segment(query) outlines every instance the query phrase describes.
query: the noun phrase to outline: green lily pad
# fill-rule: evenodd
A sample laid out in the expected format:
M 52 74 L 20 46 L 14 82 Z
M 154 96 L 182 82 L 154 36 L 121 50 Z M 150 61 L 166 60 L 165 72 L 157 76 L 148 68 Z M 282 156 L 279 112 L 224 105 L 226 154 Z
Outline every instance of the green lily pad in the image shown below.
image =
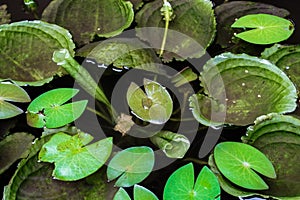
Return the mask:
M 167 157 L 174 158 L 183 158 L 190 146 L 190 142 L 189 142 L 188 138 L 181 134 L 174 133 L 169 131 L 160 131 L 150 138 L 151 141 L 165 153 Z
M 5 101 L 18 102 L 30 102 L 31 100 L 26 91 L 20 87 L 14 84 L 7 82 L 0 82 L 0 111 L 1 109 L 0 115 L 0 119 L 5 119 L 13 117 L 23 113 L 23 110 Z
M 86 145 L 93 140 L 92 136 L 88 134 L 80 132 L 76 135 L 72 136 L 61 132 L 59 132 L 52 137 L 46 144 L 44 144 L 39 154 L 39 158 L 41 161 L 55 163 L 55 168 L 53 172 L 53 176 L 58 180 L 71 181 L 78 180 L 86 177 L 92 174 L 102 167 L 111 154 L 112 146 L 112 138 L 107 138 L 94 143 L 89 145 Z
M 21 158 L 25 158 L 28 156 L 30 147 L 31 147 L 34 136 L 30 134 L 22 132 L 18 133 L 15 133 L 11 135 L 8 136 L 0 142 L 0 174 L 1 174 L 7 169 L 16 161 Z
M 300 198 L 299 188 L 300 186 L 300 178 L 299 174 L 300 170 L 298 163 L 300 158 L 298 153 L 300 149 L 300 119 L 292 116 L 285 115 L 281 115 L 274 113 L 273 113 L 259 117 L 255 122 L 255 125 L 249 127 L 246 136 L 242 136 L 242 140 L 247 143 L 252 145 L 260 150 L 270 159 L 274 166 L 276 171 L 277 177 L 276 179 L 266 179 L 267 184 L 270 186 L 270 189 L 262 192 L 262 194 L 289 199 L 295 199 Z
M 48 128 L 55 128 L 63 126 L 75 120 L 80 117 L 80 116 L 84 111 L 87 104 L 87 100 L 84 100 L 66 104 L 63 104 L 74 96 L 79 92 L 79 90 L 70 88 L 60 88 L 58 89 L 54 89 L 44 93 L 39 96 L 33 100 L 30 104 L 27 109 L 27 122 L 31 127 L 41 128 L 45 126 Z
M 108 180 L 113 180 L 117 178 L 119 179 L 115 182 L 115 186 L 120 187 L 129 187 L 144 180 L 151 172 L 153 168 L 154 164 L 154 153 L 151 148 L 144 146 L 139 147 L 131 147 L 117 153 L 111 160 L 108 165 L 107 174 Z
M 54 199 L 61 200 L 70 199 L 74 200 L 91 199 L 111 199 L 116 191 L 112 184 L 108 184 L 106 180 L 104 168 L 84 179 L 77 181 L 69 182 L 56 180 L 52 178 L 53 164 L 42 162 L 38 162 L 38 153 L 43 145 L 53 136 L 51 135 L 36 139 L 30 150 L 30 154 L 27 158 L 22 160 L 18 166 L 18 168 L 13 177 L 5 188 L 4 195 L 4 200 L 27 199 L 48 199 Z
M 194 164 L 190 163 L 176 170 L 168 179 L 164 189 L 163 199 L 166 200 L 178 199 L 183 200 L 191 200 L 214 199 L 220 199 L 220 187 L 217 179 L 215 175 L 205 166 L 203 167 L 198 176 L 196 182 L 194 182 L 194 170 L 193 165 Z
M 129 27 L 133 20 L 134 14 L 131 2 L 122 0 L 90 0 L 88 3 L 84 1 L 78 0 L 54 0 L 47 6 L 42 15 L 42 20 L 54 23 L 66 28 L 71 32 L 73 36 L 75 41 L 79 44 L 84 44 L 88 43 L 93 40 L 96 35 L 100 37 L 111 37 L 119 34 L 125 29 Z
M 212 2 L 205 0 L 194 0 L 190 1 L 174 0 L 170 2 L 175 17 L 169 22 L 169 30 L 167 36 L 165 50 L 163 57 L 167 62 L 174 58 L 181 60 L 188 58 L 198 58 L 204 55 L 206 49 L 214 39 L 215 33 L 215 28 L 216 24 L 214 15 Z M 154 48 L 160 48 L 164 33 L 165 21 L 161 13 L 161 9 L 163 6 L 163 1 L 159 0 L 155 0 L 155 1 L 148 3 L 137 13 L 136 18 L 138 36 L 142 39 L 149 42 Z M 156 28 L 148 28 L 150 27 L 158 27 Z
M 238 125 L 245 125 L 252 124 L 256 118 L 262 115 L 274 112 L 279 113 L 286 113 L 293 112 L 296 108 L 297 91 L 294 85 L 285 73 L 276 66 L 267 60 L 254 57 L 244 54 L 240 54 L 224 53 L 208 61 L 205 65 L 203 71 L 200 76 L 201 84 L 204 88 L 204 94 L 196 94 L 190 97 L 190 104 L 194 117 L 201 123 L 208 126 L 213 125 L 229 124 Z
M 217 21 L 217 30 L 216 43 L 220 44 L 224 48 L 232 45 L 236 41 L 232 39 L 236 30 L 231 28 L 231 26 L 235 21 L 237 19 L 245 15 L 263 13 L 268 14 L 275 15 L 279 17 L 286 17 L 290 14 L 288 10 L 281 8 L 279 8 L 273 5 L 259 2 L 245 1 L 227 1 L 223 3 L 215 8 L 215 12 Z
M 52 60 L 53 51 L 63 48 L 68 49 L 73 56 L 75 46 L 68 31 L 56 25 L 47 23 L 42 21 L 34 20 L 36 21 L 23 21 L 0 25 L 0 46 L 2 47 L 0 51 L 0 80 L 10 79 L 15 81 L 21 85 L 26 85 L 26 84 L 38 86 L 48 82 L 52 80 L 54 75 L 63 75 L 64 71 L 55 64 Z
M 144 86 L 146 94 L 144 92 L 137 84 L 131 83 L 128 89 L 127 94 L 127 100 L 128 104 L 131 109 L 133 114 L 139 118 L 145 121 L 155 124 L 162 124 L 168 121 L 172 113 L 173 109 L 173 102 L 170 95 L 167 90 L 167 89 L 162 86 L 157 82 L 146 79 L 144 79 Z
M 222 142 L 217 145 L 214 150 L 214 157 L 216 164 L 218 168 L 224 176 L 232 182 L 240 186 L 248 189 L 259 190 L 263 190 L 268 189 L 268 185 L 264 181 L 256 172 L 270 178 L 276 178 L 276 174 L 272 164 L 270 160 L 261 152 L 252 146 L 241 143 L 235 142 Z
M 3 24 L 10 23 L 11 19 L 11 15 L 7 12 L 7 6 L 8 5 L 4 4 L 0 6 L 0 25 Z
M 160 61 L 153 50 L 136 38 L 130 38 L 126 39 L 124 38 L 120 39 L 116 38 L 101 42 L 97 42 L 86 45 L 77 51 L 76 55 L 79 56 L 93 59 L 97 62 L 108 66 L 112 64 L 118 68 L 122 68 L 126 67 L 129 68 L 140 69 L 160 74 L 166 74 L 165 70 L 159 65 Z
M 158 200 L 158 199 L 155 194 L 154 195 L 151 191 L 144 187 L 135 184 L 134 187 L 133 193 L 134 197 L 133 199 L 136 200 Z M 123 188 L 120 188 L 116 194 L 114 198 L 114 200 L 131 200 L 130 196 L 127 193 Z
M 234 28 L 248 28 L 252 29 L 244 32 L 239 33 L 235 35 L 237 37 L 248 42 L 256 44 L 271 44 L 283 41 L 289 38 L 292 34 L 294 30 L 294 26 L 292 22 L 283 18 L 277 16 L 266 14 L 250 14 L 252 15 L 247 15 L 240 18 L 233 23 L 231 27 Z
M 300 51 L 300 45 L 286 45 L 275 44 L 275 45 L 269 48 L 265 49 L 265 50 L 262 54 L 262 58 L 269 60 L 277 66 L 283 71 L 285 72 L 295 85 L 299 94 L 300 88 L 300 57 L 299 59 Z

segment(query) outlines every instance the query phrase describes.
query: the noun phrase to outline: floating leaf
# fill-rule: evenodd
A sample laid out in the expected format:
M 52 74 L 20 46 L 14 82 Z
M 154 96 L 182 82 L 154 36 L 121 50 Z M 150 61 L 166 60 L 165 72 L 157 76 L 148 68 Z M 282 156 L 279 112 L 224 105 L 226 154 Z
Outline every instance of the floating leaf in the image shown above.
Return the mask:
M 164 200 L 178 199 L 183 200 L 191 200 L 214 199 L 220 199 L 220 187 L 218 181 L 216 177 L 207 167 L 203 167 L 197 178 L 196 183 L 194 181 L 194 169 L 192 163 L 190 163 L 176 170 L 169 178 L 165 186 L 163 196 Z
M 284 9 L 276 7 L 272 5 L 259 2 L 245 1 L 228 1 L 223 3 L 215 8 L 215 12 L 217 21 L 217 32 L 216 43 L 220 44 L 224 48 L 225 48 L 231 45 L 235 30 L 231 28 L 231 26 L 235 20 L 245 15 L 263 13 L 268 14 L 275 15 L 279 17 L 285 17 L 289 15 L 288 11 Z
M 158 200 L 158 199 L 151 191 L 144 187 L 138 185 L 134 185 L 134 189 L 133 193 L 134 197 L 134 200 Z M 114 200 L 131 200 L 130 196 L 127 193 L 123 188 L 120 188 L 116 194 L 114 198 Z
M 0 25 L 3 24 L 10 23 L 11 19 L 11 15 L 8 13 L 7 12 L 7 6 L 8 5 L 4 4 L 0 6 Z
M 236 34 L 235 36 L 244 40 L 251 43 L 258 44 L 271 44 L 283 41 L 289 38 L 292 34 L 294 30 L 294 26 L 292 22 L 283 18 L 272 15 L 266 14 L 250 14 L 252 15 L 247 15 L 240 18 L 232 24 L 231 28 L 248 28 L 252 29 L 241 33 Z
M 61 132 L 54 135 L 50 140 L 50 141 L 44 144 L 39 154 L 39 158 L 41 161 L 55 163 L 55 168 L 53 172 L 53 176 L 57 179 L 61 180 L 70 181 L 78 180 L 86 177 L 97 171 L 101 167 L 102 167 L 110 155 L 112 148 L 112 138 L 107 138 L 94 143 L 89 145 L 86 145 L 94 138 L 90 135 L 85 133 L 80 132 L 76 135 L 72 136 Z
M 7 169 L 16 161 L 21 158 L 25 158 L 28 156 L 30 147 L 31 147 L 34 136 L 30 134 L 22 132 L 18 133 L 15 133 L 6 137 L 5 139 L 0 142 L 0 174 L 1 174 Z
M 173 102 L 166 88 L 165 88 L 158 83 L 144 78 L 144 86 L 146 94 L 144 92 L 137 84 L 133 83 L 129 86 L 127 93 L 127 100 L 128 104 L 132 111 L 132 113 L 142 120 L 155 124 L 162 124 L 168 121 L 172 113 L 173 107 Z
M 241 143 L 235 142 L 222 142 L 217 145 L 214 150 L 214 156 L 216 164 L 218 168 L 224 176 L 232 182 L 242 187 L 249 189 L 257 190 L 261 190 L 268 189 L 268 186 L 261 177 L 256 174 L 254 170 L 257 172 L 270 178 L 276 178 L 276 174 L 272 164 L 264 154 L 252 146 Z
M 79 90 L 70 88 L 60 88 L 58 89 L 54 89 L 44 93 L 32 101 L 27 109 L 27 122 L 31 127 L 41 128 L 45 126 L 48 128 L 55 128 L 63 126 L 75 120 L 80 117 L 80 116 L 84 111 L 87 104 L 87 100 L 84 100 L 66 104 L 65 103 L 79 92 Z
M 154 153 L 152 149 L 148 147 L 140 146 L 142 147 L 131 147 L 124 150 L 116 154 L 111 160 L 108 165 L 107 174 L 108 179 L 111 180 L 118 178 L 114 186 L 121 187 L 129 187 L 144 180 L 151 172 L 153 168 L 154 164 Z
M 166 41 L 165 50 L 163 56 L 166 61 L 172 60 L 173 57 L 180 60 L 188 58 L 198 58 L 205 54 L 205 49 L 210 45 L 215 35 L 215 28 L 216 24 L 211 1 L 203 0 L 181 1 L 183 0 L 174 0 L 170 2 L 175 18 L 169 22 L 169 28 Z M 159 49 L 163 39 L 165 22 L 161 13 L 161 9 L 163 6 L 163 1 L 159 0 L 154 1 L 146 4 L 136 15 L 136 19 L 138 26 L 137 32 L 140 38 L 149 42 L 154 48 Z
M 0 51 L 0 80 L 7 79 L 11 79 L 22 85 L 28 84 L 31 85 L 41 85 L 51 80 L 55 74 L 62 75 L 64 71 L 58 67 L 52 60 L 53 51 L 63 48 L 68 49 L 71 55 L 74 55 L 74 50 L 75 46 L 68 31 L 56 25 L 37 20 L 35 21 L 22 21 L 9 24 L 0 25 L 0 46 L 2 47 Z
M 288 77 L 292 80 L 296 87 L 299 93 L 300 89 L 300 56 L 300 45 L 292 45 L 286 46 L 278 44 L 276 44 L 270 48 L 265 49 L 265 50 L 262 54 L 262 58 L 269 60 L 277 66 L 288 75 Z
M 85 57 L 93 59 L 98 63 L 104 64 L 108 66 L 112 64 L 118 68 L 128 67 L 129 68 L 140 69 L 156 73 L 163 74 L 167 73 L 159 66 L 160 61 L 153 50 L 149 47 L 136 38 L 113 38 L 115 39 L 106 40 L 103 42 L 98 42 L 89 44 L 78 50 L 77 56 Z
M 4 198 L 5 200 L 26 199 L 47 199 L 70 199 L 74 200 L 91 199 L 112 199 L 113 196 L 116 190 L 112 184 L 107 184 L 105 177 L 105 171 L 101 170 L 82 180 L 70 182 L 60 181 L 52 178 L 53 167 L 50 163 L 38 162 L 38 153 L 43 144 L 44 144 L 52 137 L 49 135 L 37 140 L 33 144 L 28 157 L 22 160 L 18 166 L 18 168 L 13 177 L 10 181 L 8 186 L 5 187 Z
M 151 141 L 157 146 L 165 153 L 167 157 L 174 158 L 183 158 L 190 146 L 190 143 L 188 139 L 184 135 L 175 133 L 168 131 L 160 131 L 150 138 Z
M 24 89 L 14 84 L 7 82 L 0 82 L 0 111 L 1 109 L 0 115 L 0 119 L 5 119 L 13 117 L 23 113 L 23 110 L 5 101 L 18 102 L 30 102 L 30 98 Z
M 286 113 L 294 111 L 296 107 L 297 92 L 295 87 L 286 74 L 273 64 L 265 59 L 261 59 L 244 54 L 240 54 L 224 53 L 208 61 L 204 67 L 204 69 L 200 76 L 201 84 L 204 88 L 204 94 L 196 94 L 190 97 L 190 104 L 194 117 L 201 123 L 205 125 L 218 125 L 222 124 L 245 125 L 251 124 L 258 116 L 273 112 L 280 113 Z
M 300 144 L 300 119 L 291 116 L 272 113 L 267 115 L 261 116 L 255 121 L 255 125 L 249 127 L 246 136 L 242 136 L 242 140 L 247 143 L 252 145 L 262 151 L 272 162 L 276 171 L 277 179 L 264 179 L 270 187 L 270 189 L 266 191 L 262 191 L 262 194 L 274 196 L 285 199 L 286 198 L 295 199 L 300 198 L 299 188 L 300 186 L 300 178 L 299 174 L 300 170 L 298 163 L 300 158 L 299 156 Z
M 134 16 L 132 5 L 129 1 L 117 0 L 90 0 L 87 4 L 87 2 L 80 0 L 56 0 L 52 1 L 44 11 L 42 17 L 43 20 L 57 24 L 71 31 L 75 41 L 80 44 L 85 44 L 93 40 L 96 35 L 100 37 L 111 37 L 119 34 L 125 29 L 129 27 L 133 20 Z

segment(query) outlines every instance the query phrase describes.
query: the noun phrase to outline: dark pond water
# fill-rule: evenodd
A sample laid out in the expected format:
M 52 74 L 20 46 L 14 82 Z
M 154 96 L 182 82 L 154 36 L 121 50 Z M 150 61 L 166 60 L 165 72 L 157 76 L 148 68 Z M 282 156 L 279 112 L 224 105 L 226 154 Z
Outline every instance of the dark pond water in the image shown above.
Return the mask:
M 296 26 L 296 30 L 290 39 L 286 42 L 290 44 L 298 44 L 300 40 L 300 28 L 297 27 L 298 25 L 300 27 L 300 6 L 298 6 L 298 2 L 294 0 L 262 0 L 256 2 L 261 2 L 271 4 L 283 8 L 287 9 L 291 13 L 290 18 L 295 24 Z M 142 183 L 148 188 L 156 194 L 162 199 L 161 196 L 165 182 L 171 173 L 180 166 L 187 163 L 179 162 L 175 162 L 170 167 L 155 171 L 147 180 Z M 0 0 L 0 4 L 7 4 L 9 13 L 11 13 L 13 21 L 19 21 L 27 19 L 35 19 L 32 15 L 25 12 L 23 7 L 22 0 Z M 32 98 L 33 98 L 43 92 L 43 91 L 52 87 L 65 87 L 70 86 L 71 88 L 73 83 L 71 77 L 65 77 L 56 82 L 50 83 L 54 86 L 47 86 L 39 88 L 29 88 L 29 92 Z M 246 131 L 243 127 L 238 129 L 227 129 L 223 130 L 222 136 L 221 140 L 234 140 L 238 141 L 243 133 Z M 188 157 L 197 157 L 198 152 L 202 141 L 204 137 L 198 134 L 192 146 L 188 153 Z M 15 169 L 16 165 L 15 165 L 5 174 L 0 177 L 1 181 L 1 190 L 5 184 L 6 185 L 11 175 Z M 50 0 L 39 0 L 39 15 L 41 15 L 42 10 L 47 6 Z M 232 200 L 239 199 L 223 193 L 222 193 L 221 197 L 225 200 Z M 215 6 L 225 2 L 220 0 L 214 0 Z M 28 128 L 24 125 L 20 125 L 19 130 L 23 128 Z M 201 169 L 196 167 L 196 173 L 198 173 Z M 38 130 L 30 130 L 37 134 L 38 134 Z

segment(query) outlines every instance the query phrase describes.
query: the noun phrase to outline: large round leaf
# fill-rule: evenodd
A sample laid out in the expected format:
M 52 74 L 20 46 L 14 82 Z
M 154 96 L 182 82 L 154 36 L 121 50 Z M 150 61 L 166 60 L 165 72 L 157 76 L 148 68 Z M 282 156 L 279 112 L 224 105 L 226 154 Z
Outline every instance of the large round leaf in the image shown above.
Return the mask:
M 165 47 L 166 51 L 163 55 L 166 60 L 170 60 L 174 57 L 178 59 L 195 58 L 201 57 L 205 52 L 206 49 L 212 41 L 215 35 L 215 19 L 212 7 L 213 6 L 211 2 L 206 0 L 194 0 L 190 1 L 174 0 L 170 2 L 174 15 L 174 19 L 171 20 L 169 24 L 169 30 L 167 36 L 166 45 Z M 165 21 L 161 13 L 161 9 L 163 6 L 163 1 L 159 0 L 155 0 L 155 1 L 148 3 L 137 13 L 136 18 L 137 23 L 140 30 L 138 28 L 139 35 L 143 40 L 147 40 L 150 44 L 158 49 L 161 45 L 164 33 Z M 159 27 L 162 29 L 154 29 L 142 28 L 145 27 Z M 197 48 L 199 44 L 202 48 Z
M 225 48 L 232 45 L 232 39 L 236 30 L 231 28 L 231 24 L 232 25 L 236 19 L 246 15 L 262 13 L 275 15 L 281 17 L 285 17 L 289 15 L 288 11 L 284 9 L 276 7 L 273 5 L 259 2 L 245 1 L 226 1 L 215 8 L 216 17 L 217 21 L 217 31 L 216 42 Z
M 54 23 L 66 28 L 71 32 L 73 36 L 75 41 L 80 44 L 87 43 L 93 39 L 97 35 L 101 37 L 111 37 L 117 35 L 122 32 L 126 28 L 128 28 L 133 20 L 134 15 L 132 5 L 129 1 L 119 0 L 91 0 L 87 1 L 77 0 L 56 0 L 52 1 L 44 11 L 42 17 L 43 20 Z
M 80 132 L 76 135 L 72 136 L 61 132 L 56 134 L 45 144 L 43 146 L 39 154 L 39 158 L 41 161 L 55 163 L 55 168 L 53 172 L 53 176 L 57 179 L 61 180 L 70 181 L 78 180 L 86 177 L 97 171 L 101 167 L 102 167 L 110 155 L 112 148 L 112 138 L 107 138 L 94 143 L 89 145 L 86 145 L 94 138 L 88 134 Z
M 176 170 L 168 179 L 164 189 L 163 199 L 166 200 L 180 199 L 181 200 L 196 200 L 211 199 L 215 199 L 220 200 L 220 187 L 218 181 L 216 177 L 207 167 L 203 167 L 197 178 L 196 183 L 194 181 L 194 169 L 192 163 L 190 163 Z
M 44 93 L 33 100 L 30 104 L 27 109 L 27 122 L 31 127 L 41 128 L 45 126 L 48 128 L 55 128 L 63 126 L 75 120 L 80 117 L 80 116 L 84 111 L 87 104 L 87 100 L 83 100 L 71 103 L 63 104 L 74 96 L 79 92 L 79 90 L 70 88 L 57 88 L 59 89 L 54 89 Z
M 235 36 L 248 42 L 256 44 L 271 44 L 275 43 L 280 42 L 289 38 L 292 34 L 294 30 L 294 26 L 292 22 L 283 18 L 278 17 L 273 15 L 265 14 L 250 14 L 252 15 L 247 15 L 240 18 L 233 23 L 231 27 L 234 28 L 248 28 L 252 29 L 236 34 Z
M 152 149 L 148 147 L 142 146 L 140 147 L 131 147 L 124 150 L 116 154 L 111 160 L 108 165 L 107 174 L 108 180 L 112 180 L 118 178 L 114 186 L 123 187 L 129 187 L 144 180 L 151 172 L 153 168 L 154 164 L 154 153 Z
M 216 164 L 218 168 L 225 177 L 234 183 L 242 187 L 249 189 L 257 190 L 261 190 L 268 189 L 268 186 L 261 177 L 254 172 L 257 172 L 270 178 L 276 178 L 275 171 L 272 164 L 264 154 L 252 146 L 241 143 L 235 142 L 224 142 L 217 145 L 214 150 L 214 156 Z
M 265 50 L 262 54 L 262 58 L 270 60 L 273 63 L 277 66 L 288 75 L 288 77 L 292 80 L 296 87 L 299 93 L 300 89 L 300 46 L 298 45 L 284 45 L 276 44 L 270 48 L 265 49 Z
M 297 92 L 295 87 L 286 74 L 273 64 L 267 60 L 261 59 L 244 54 L 240 54 L 224 53 L 208 61 L 204 67 L 203 71 L 200 76 L 201 84 L 204 88 L 204 94 L 199 94 L 193 95 L 190 99 L 190 105 L 196 119 L 201 123 L 208 125 L 228 124 L 239 125 L 245 125 L 253 123 L 255 119 L 259 116 L 273 112 L 280 113 L 286 113 L 294 111 L 296 107 Z
M 22 21 L 9 24 L 0 25 L 0 72 L 1 70 L 0 79 L 11 79 L 16 81 L 20 84 L 41 85 L 52 80 L 53 76 L 57 74 L 61 75 L 63 71 L 52 60 L 53 51 L 63 48 L 68 49 L 72 56 L 73 55 L 75 46 L 68 31 L 56 25 L 47 23 L 42 21 Z
M 133 83 L 129 86 L 127 93 L 127 100 L 128 104 L 132 111 L 134 115 L 143 120 L 155 124 L 162 124 L 168 121 L 172 113 L 173 109 L 173 102 L 170 95 L 167 90 L 167 89 L 162 86 L 157 82 L 146 79 L 144 79 L 144 83 L 145 93 L 137 84 Z
M 255 125 L 248 128 L 247 135 L 242 138 L 244 142 L 250 144 L 259 149 L 270 159 L 274 166 L 278 177 L 275 179 L 266 179 L 266 181 L 270 187 L 269 190 L 262 192 L 264 194 L 279 197 L 294 199 L 300 198 L 299 188 L 300 186 L 300 168 L 298 163 L 300 158 L 299 154 L 300 148 L 300 119 L 290 116 L 272 113 L 258 118 L 255 122 Z

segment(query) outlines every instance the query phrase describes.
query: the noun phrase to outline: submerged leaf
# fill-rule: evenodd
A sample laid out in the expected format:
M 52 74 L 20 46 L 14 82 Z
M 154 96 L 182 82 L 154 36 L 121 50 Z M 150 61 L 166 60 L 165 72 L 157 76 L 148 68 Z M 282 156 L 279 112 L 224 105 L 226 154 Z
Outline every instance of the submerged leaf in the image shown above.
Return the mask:
M 215 8 L 215 11 L 217 19 L 217 32 L 216 43 L 220 44 L 224 48 L 225 48 L 231 45 L 235 30 L 230 27 L 234 22 L 237 19 L 245 15 L 263 13 L 268 14 L 275 15 L 279 17 L 285 17 L 289 15 L 288 11 L 284 9 L 276 7 L 272 5 L 259 2 L 245 1 L 227 1 L 223 3 Z
M 112 138 L 107 138 L 94 143 L 89 145 L 86 145 L 94 138 L 90 135 L 82 132 L 80 132 L 76 135 L 72 136 L 59 132 L 53 136 L 46 144 L 44 144 L 39 154 L 39 158 L 41 161 L 55 163 L 55 168 L 53 172 L 53 176 L 57 179 L 61 180 L 70 181 L 78 180 L 86 177 L 97 171 L 101 167 L 102 167 L 110 155 L 112 148 Z
M 299 154 L 300 148 L 300 119 L 291 116 L 272 113 L 267 115 L 259 117 L 255 122 L 255 125 L 249 127 L 246 136 L 241 137 L 243 141 L 259 149 L 270 159 L 274 166 L 277 174 L 277 179 L 264 179 L 270 187 L 269 190 L 262 192 L 264 194 L 278 197 L 294 199 L 300 198 L 300 194 L 299 190 L 300 184 L 300 175 L 299 177 L 300 168 L 298 164 L 300 158 Z
M 172 113 L 173 109 L 173 102 L 170 95 L 167 90 L 167 89 L 162 86 L 157 82 L 146 79 L 144 79 L 144 86 L 146 94 L 144 92 L 139 86 L 132 82 L 129 87 L 127 93 L 127 101 L 134 115 L 143 120 L 155 124 L 162 124 L 168 121 Z
M 224 53 L 208 61 L 204 67 L 204 69 L 200 76 L 201 84 L 204 88 L 204 94 L 196 94 L 190 97 L 190 104 L 194 117 L 201 123 L 205 125 L 218 125 L 222 124 L 245 125 L 251 124 L 258 116 L 272 112 L 281 113 L 286 113 L 294 111 L 296 107 L 297 92 L 294 85 L 283 71 L 267 60 L 261 59 L 244 54 L 240 54 Z
M 0 25 L 0 72 L 1 70 L 0 80 L 6 79 L 10 79 L 15 81 L 19 84 L 23 85 L 27 84 L 32 85 L 41 85 L 52 80 L 54 75 L 62 75 L 64 71 L 57 66 L 52 60 L 53 51 L 63 48 L 68 49 L 73 56 L 75 46 L 68 31 L 56 25 L 47 23 L 42 21 L 34 20 L 36 21 L 23 21 Z
M 54 89 L 44 93 L 36 98 L 30 104 L 27 109 L 28 110 L 27 115 L 27 122 L 31 127 L 41 128 L 45 126 L 48 128 L 55 128 L 63 126 L 75 120 L 80 117 L 80 116 L 84 111 L 87 104 L 87 100 L 79 101 L 62 105 L 79 92 L 79 90 L 70 88 L 57 88 L 59 89 Z
M 197 178 L 196 183 L 194 181 L 194 169 L 192 163 L 190 163 L 176 170 L 168 179 L 164 189 L 163 199 L 166 200 L 180 199 L 181 200 L 192 200 L 213 199 L 220 200 L 220 187 L 218 181 L 216 177 L 207 167 L 203 167 Z
M 167 157 L 174 158 L 183 158 L 190 146 L 190 143 L 188 139 L 184 135 L 175 133 L 168 131 L 160 131 L 150 138 L 151 141 L 165 153 Z
M 5 139 L 0 142 L 0 174 L 1 174 L 7 169 L 16 161 L 21 158 L 25 158 L 28 156 L 30 147 L 31 147 L 34 136 L 30 134 L 22 132 L 18 133 L 15 133 L 6 137 Z
M 273 15 L 265 14 L 250 14 L 252 15 L 247 15 L 240 18 L 234 22 L 231 26 L 233 28 L 249 28 L 252 30 L 247 30 L 243 32 L 236 34 L 235 36 L 244 40 L 251 43 L 258 44 L 271 44 L 275 43 L 280 42 L 289 38 L 292 34 L 294 30 L 294 26 L 292 22 L 283 18 L 278 17 Z
M 300 45 L 290 45 L 284 46 L 286 45 L 275 44 L 275 45 L 269 48 L 265 49 L 265 50 L 262 54 L 262 58 L 269 60 L 277 66 L 288 75 L 288 77 L 292 80 L 296 87 L 298 91 L 299 94 L 300 90 Z
M 5 101 L 18 102 L 30 102 L 30 98 L 24 89 L 14 84 L 7 82 L 0 82 L 0 111 L 1 109 L 0 115 L 0 119 L 4 119 L 13 117 L 22 113 L 23 113 L 23 110 Z
M 131 147 L 124 150 L 116 154 L 111 160 L 108 165 L 107 174 L 108 180 L 113 180 L 117 178 L 119 179 L 115 182 L 115 186 L 120 187 L 129 187 L 144 180 L 151 172 L 153 168 L 154 164 L 154 153 L 151 148 L 144 146 L 139 147 Z
M 214 157 L 216 164 L 218 168 L 224 176 L 232 182 L 242 187 L 249 189 L 257 190 L 261 190 L 268 189 L 268 186 L 261 177 L 258 176 L 255 172 L 259 173 L 270 178 L 276 178 L 276 174 L 272 164 L 264 154 L 252 146 L 241 143 L 235 142 L 222 142 L 217 145 L 214 150 Z
M 98 42 L 89 44 L 78 50 L 76 54 L 78 56 L 94 59 L 98 63 L 106 65 L 112 65 L 118 68 L 124 68 L 124 67 L 136 69 L 141 69 L 146 71 L 150 71 L 156 73 L 163 74 L 167 73 L 159 66 L 160 61 L 153 50 L 149 47 L 136 38 L 113 38 L 115 39 L 106 40 L 103 42 Z
M 7 14 L 7 6 L 8 5 L 4 4 L 0 6 L 0 25 L 3 24 L 9 23 L 11 20 L 11 16 L 8 12 Z
M 73 36 L 75 41 L 80 44 L 84 44 L 88 43 L 93 40 L 96 35 L 100 37 L 111 37 L 119 34 L 125 29 L 129 27 L 133 20 L 134 16 L 132 5 L 129 1 L 119 0 L 91 0 L 87 1 L 77 0 L 53 0 L 44 11 L 42 17 L 43 20 L 54 23 L 66 28 L 71 32 Z
M 170 2 L 175 17 L 169 23 L 169 28 L 166 41 L 165 50 L 163 57 L 166 61 L 172 60 L 174 58 L 182 60 L 188 58 L 198 58 L 204 55 L 206 49 L 212 41 L 215 35 L 215 19 L 211 1 L 203 0 L 181 1 L 183 0 L 174 0 Z M 159 49 L 162 43 L 164 32 L 165 22 L 161 13 L 161 9 L 163 6 L 163 1 L 159 0 L 154 1 L 146 4 L 136 15 L 136 19 L 138 26 L 137 32 L 140 38 L 149 42 L 154 48 Z

